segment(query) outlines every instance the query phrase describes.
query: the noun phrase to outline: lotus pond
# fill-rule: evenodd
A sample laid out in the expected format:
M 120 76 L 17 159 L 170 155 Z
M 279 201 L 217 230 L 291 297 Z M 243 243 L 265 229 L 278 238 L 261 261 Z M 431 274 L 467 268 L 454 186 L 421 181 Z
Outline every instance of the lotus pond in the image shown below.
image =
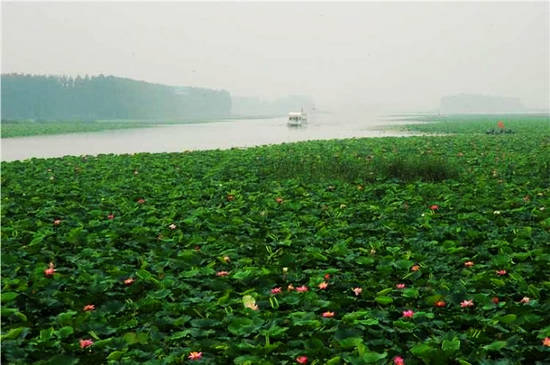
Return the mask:
M 452 136 L 334 140 L 252 148 L 168 154 L 103 155 L 2 162 L 2 361 L 13 364 L 185 364 L 544 364 L 550 360 L 550 135 L 546 121 L 513 120 L 504 122 L 517 133 L 504 135 L 484 135 L 485 125 L 469 122 L 470 131 Z

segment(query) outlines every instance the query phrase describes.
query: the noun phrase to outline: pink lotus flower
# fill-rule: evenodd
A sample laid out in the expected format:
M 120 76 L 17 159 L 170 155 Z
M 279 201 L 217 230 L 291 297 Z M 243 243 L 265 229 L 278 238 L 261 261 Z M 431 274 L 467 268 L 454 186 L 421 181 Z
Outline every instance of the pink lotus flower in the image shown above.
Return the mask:
M 61 220 L 59 219 L 55 219 L 57 220 L 54 220 L 53 224 L 57 226 L 61 224 Z
M 411 270 L 415 272 L 419 270 L 420 268 L 420 266 L 418 265 L 413 265 L 411 268 Z
M 402 312 L 402 316 L 405 318 L 412 318 L 414 314 L 414 311 L 410 310 L 407 310 Z
M 191 360 L 200 360 L 202 357 L 202 352 L 192 352 L 188 355 L 188 359 Z
M 356 296 L 359 296 L 362 292 L 362 288 L 358 287 L 354 288 L 352 290 Z
M 405 363 L 403 358 L 399 356 L 395 356 L 393 359 L 393 361 L 394 365 L 404 365 Z
M 307 356 L 300 356 L 296 358 L 296 362 L 300 364 L 307 364 L 308 360 Z
M 523 297 L 520 301 L 520 303 L 527 304 L 530 302 L 530 298 L 528 297 Z
M 229 275 L 229 272 L 225 271 L 218 271 L 216 274 L 216 276 L 220 277 L 224 277 Z
M 304 285 L 301 286 L 296 288 L 296 291 L 301 293 L 306 292 L 308 291 L 308 287 Z
M 95 310 L 95 305 L 91 304 L 90 305 L 86 305 L 83 307 L 83 311 L 91 311 Z
M 79 340 L 80 346 L 81 349 L 83 349 L 91 346 L 95 343 L 90 339 L 81 339 Z
M 109 220 L 113 220 L 114 218 L 114 214 L 110 213 L 107 217 Z
M 464 264 L 465 267 L 470 267 L 474 266 L 474 262 L 470 261 L 466 261 Z
M 291 284 L 290 283 L 287 287 L 287 291 L 291 291 L 295 290 L 295 287 Z
M 325 280 L 329 280 L 331 277 L 331 275 L 327 273 L 327 274 L 324 275 Z
M 319 289 L 324 290 L 328 287 L 328 283 L 324 282 L 322 282 L 318 285 Z
M 324 312 L 322 315 L 323 318 L 330 318 L 334 317 L 335 313 L 334 312 L 326 311 L 328 312 Z
M 169 225 L 169 227 L 171 230 L 175 230 L 177 226 L 173 223 Z
M 496 273 L 497 275 L 502 276 L 506 275 L 507 273 L 507 271 L 505 270 L 497 270 Z
M 271 290 L 271 294 L 276 295 L 276 294 L 280 294 L 282 292 L 282 288 L 281 287 L 277 287 L 272 289 Z
M 499 304 L 499 299 L 498 297 L 494 297 L 490 300 L 495 304 Z
M 543 346 L 550 347 L 550 337 L 545 337 L 542 341 Z
M 55 267 L 53 263 L 54 262 L 50 262 L 49 266 L 44 271 L 44 275 L 49 278 L 53 277 L 54 274 L 56 270 L 55 271 Z
M 430 208 L 430 210 L 435 211 L 439 209 L 439 206 L 434 204 L 435 205 L 431 205 Z
M 279 197 L 278 196 L 275 200 L 277 203 L 282 204 L 284 200 L 282 199 L 284 198 Z
M 470 307 L 474 306 L 473 300 L 465 300 L 460 303 L 460 304 L 462 308 Z
M 403 283 L 398 283 L 397 285 L 396 283 L 396 288 L 399 289 L 403 289 L 407 286 Z
M 144 204 L 145 203 L 145 199 L 141 198 L 136 202 L 139 204 Z
M 124 284 L 128 286 L 132 285 L 135 281 L 136 280 L 132 278 L 128 278 L 124 280 Z
M 446 306 L 446 302 L 442 300 L 438 300 L 440 301 L 437 301 L 433 304 L 437 307 L 444 307 Z

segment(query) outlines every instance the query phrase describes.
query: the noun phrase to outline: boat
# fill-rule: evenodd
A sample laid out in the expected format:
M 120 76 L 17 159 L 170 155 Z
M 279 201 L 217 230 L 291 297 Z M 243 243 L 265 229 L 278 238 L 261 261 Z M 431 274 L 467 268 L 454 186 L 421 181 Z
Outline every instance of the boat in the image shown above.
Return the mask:
M 300 126 L 307 122 L 307 114 L 302 110 L 299 112 L 292 112 L 288 113 L 288 120 L 287 124 L 290 126 Z

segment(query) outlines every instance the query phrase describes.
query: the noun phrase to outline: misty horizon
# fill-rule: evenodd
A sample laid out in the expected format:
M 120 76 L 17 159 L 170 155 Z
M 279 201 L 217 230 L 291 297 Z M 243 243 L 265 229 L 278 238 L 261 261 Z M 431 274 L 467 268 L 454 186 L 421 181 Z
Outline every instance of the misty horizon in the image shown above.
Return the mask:
M 2 73 L 48 74 L 78 76 L 103 74 L 160 84 L 228 90 L 233 97 L 255 97 L 266 101 L 293 95 L 308 95 L 321 109 L 343 108 L 398 110 L 435 110 L 442 98 L 449 95 L 468 94 L 519 98 L 528 109 L 549 109 L 549 3 L 204 3 L 12 3 L 2 3 Z

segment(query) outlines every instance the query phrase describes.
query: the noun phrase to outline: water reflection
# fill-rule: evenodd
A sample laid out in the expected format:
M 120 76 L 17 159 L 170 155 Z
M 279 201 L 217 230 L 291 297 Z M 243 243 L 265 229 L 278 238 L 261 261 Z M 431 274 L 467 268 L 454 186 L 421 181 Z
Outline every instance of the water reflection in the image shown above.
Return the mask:
M 383 130 L 379 126 L 388 123 L 381 117 L 373 116 L 369 117 L 353 118 L 328 114 L 311 115 L 307 123 L 297 127 L 288 126 L 286 117 L 263 119 L 237 119 L 215 122 L 195 124 L 167 125 L 151 128 L 45 136 L 22 137 L 2 139 L 2 160 L 7 161 L 37 157 L 58 157 L 69 155 L 146 152 L 178 152 L 189 150 L 221 149 L 235 147 L 243 147 L 309 140 L 360 137 L 404 136 L 410 133 Z

